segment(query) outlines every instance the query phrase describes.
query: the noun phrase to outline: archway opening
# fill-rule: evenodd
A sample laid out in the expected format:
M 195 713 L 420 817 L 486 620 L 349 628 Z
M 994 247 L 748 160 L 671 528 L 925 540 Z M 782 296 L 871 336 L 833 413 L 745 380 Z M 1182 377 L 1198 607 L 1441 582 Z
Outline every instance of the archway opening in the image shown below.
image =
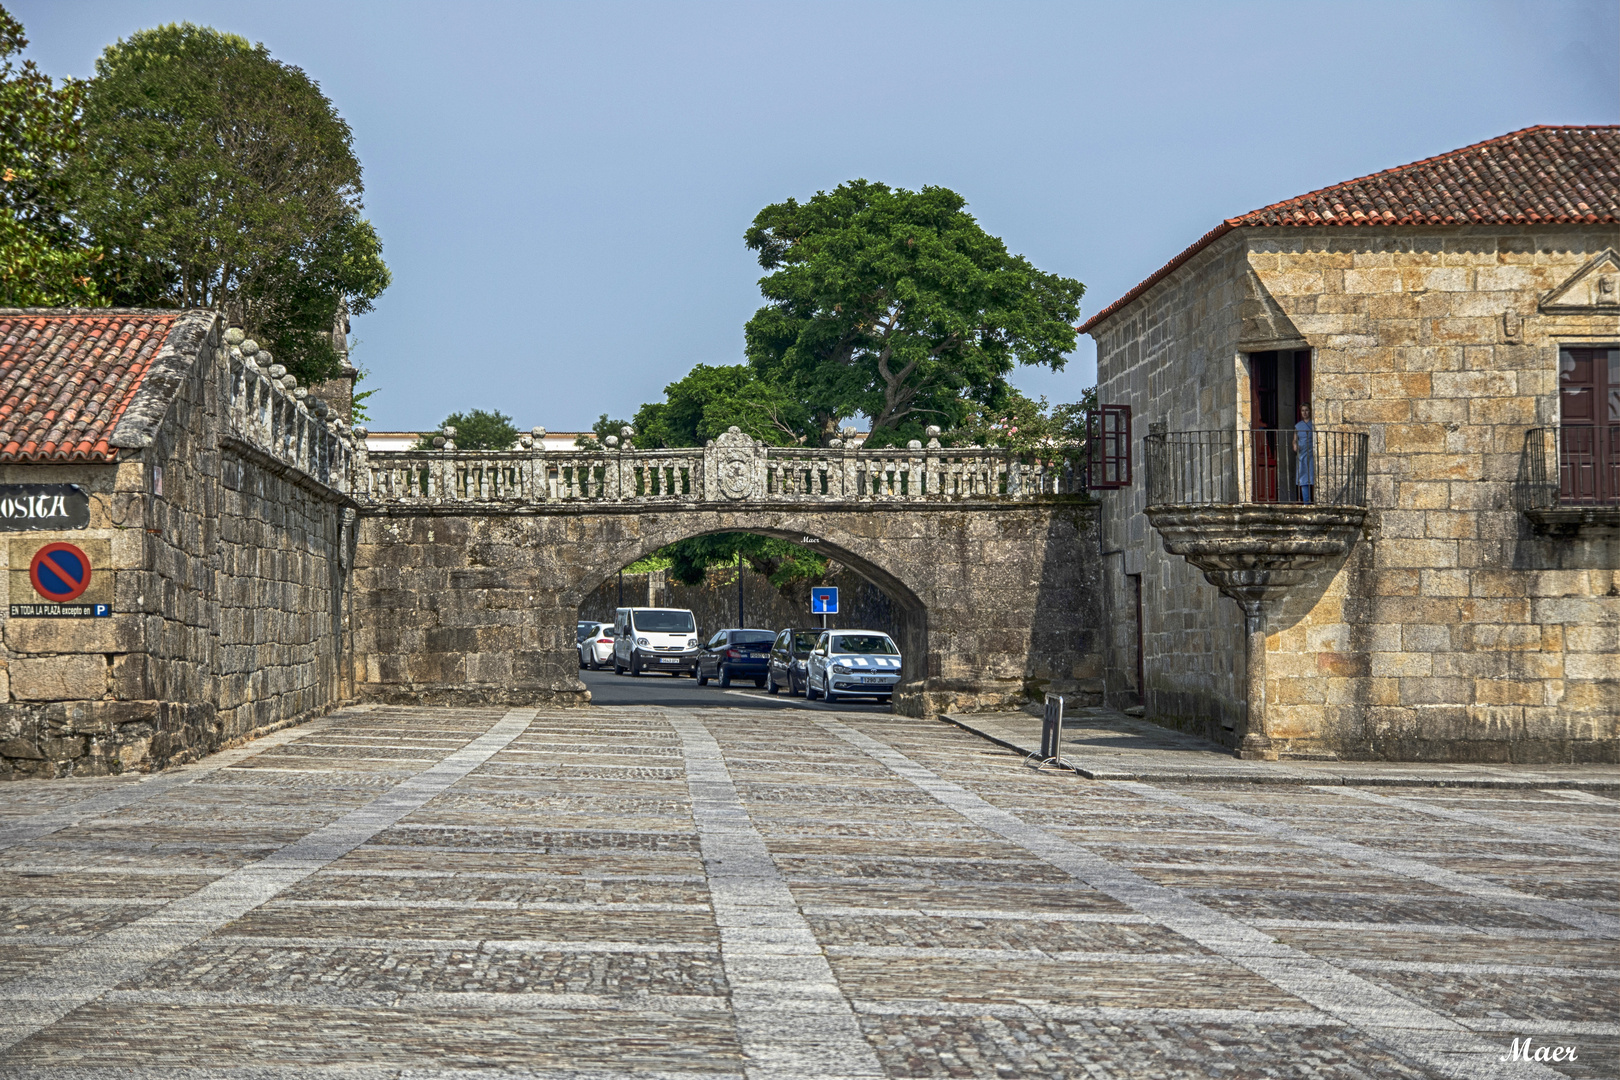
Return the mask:
M 587 576 L 574 598 L 577 626 L 612 622 L 619 607 L 675 608 L 693 611 L 699 641 L 707 643 L 720 630 L 748 628 L 775 633 L 785 629 L 873 630 L 888 634 L 900 648 L 903 661 L 902 688 L 922 682 L 928 671 L 927 611 L 922 599 L 892 571 L 824 536 L 769 527 L 735 527 L 647 536 L 623 545 L 610 545 L 604 551 L 599 574 Z M 683 575 L 657 554 L 676 541 L 721 537 L 730 533 L 783 541 L 816 553 L 826 565 L 825 571 L 810 578 L 768 574 L 755 557 L 717 561 L 693 582 L 688 564 Z M 839 589 L 839 613 L 824 617 L 810 613 L 810 587 L 830 585 Z M 607 684 L 587 675 L 595 704 L 642 703 L 647 694 L 602 693 Z M 581 667 L 597 663 L 612 674 L 612 645 L 600 645 L 594 658 L 589 643 L 579 646 Z

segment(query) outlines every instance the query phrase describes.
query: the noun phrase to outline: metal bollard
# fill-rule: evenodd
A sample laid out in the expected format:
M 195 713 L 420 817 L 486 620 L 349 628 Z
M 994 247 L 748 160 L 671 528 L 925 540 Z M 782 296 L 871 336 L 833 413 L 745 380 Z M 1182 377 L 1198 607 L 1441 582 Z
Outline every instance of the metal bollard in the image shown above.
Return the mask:
M 1043 718 L 1040 756 L 1043 761 L 1061 757 L 1061 746 L 1064 716 L 1064 698 L 1060 695 L 1047 694 L 1045 700 L 1045 706 Z

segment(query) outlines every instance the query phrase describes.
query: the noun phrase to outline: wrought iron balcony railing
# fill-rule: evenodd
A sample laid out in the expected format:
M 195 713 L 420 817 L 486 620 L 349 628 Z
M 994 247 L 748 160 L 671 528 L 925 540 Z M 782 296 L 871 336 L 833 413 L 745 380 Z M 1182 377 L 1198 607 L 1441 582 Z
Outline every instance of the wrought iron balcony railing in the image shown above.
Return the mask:
M 1620 424 L 1600 425 L 1570 425 L 1530 429 L 1526 434 L 1515 495 L 1516 508 L 1527 511 L 1553 510 L 1564 508 L 1620 506 Z
M 1364 433 L 1329 429 L 1301 435 L 1292 430 L 1250 429 L 1245 430 L 1151 433 L 1145 440 L 1147 506 L 1267 504 L 1291 504 L 1347 507 L 1367 506 L 1368 436 Z

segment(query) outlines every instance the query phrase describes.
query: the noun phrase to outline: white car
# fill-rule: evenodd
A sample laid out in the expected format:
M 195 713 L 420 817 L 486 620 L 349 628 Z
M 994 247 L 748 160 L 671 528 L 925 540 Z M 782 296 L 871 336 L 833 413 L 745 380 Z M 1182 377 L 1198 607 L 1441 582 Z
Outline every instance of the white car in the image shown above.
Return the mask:
M 577 644 L 580 667 L 598 671 L 612 662 L 614 641 L 614 625 L 610 623 L 589 622 L 580 624 L 579 638 Z
M 639 608 L 617 608 L 615 617 L 613 663 L 616 675 L 628 671 L 634 676 L 652 672 L 662 672 L 674 675 L 694 675 L 698 650 L 697 627 L 692 611 L 684 609 Z
M 806 666 L 806 697 L 810 700 L 824 698 L 830 703 L 845 697 L 869 696 L 884 700 L 890 699 L 903 671 L 900 650 L 886 633 L 869 630 L 824 631 L 809 655 Z

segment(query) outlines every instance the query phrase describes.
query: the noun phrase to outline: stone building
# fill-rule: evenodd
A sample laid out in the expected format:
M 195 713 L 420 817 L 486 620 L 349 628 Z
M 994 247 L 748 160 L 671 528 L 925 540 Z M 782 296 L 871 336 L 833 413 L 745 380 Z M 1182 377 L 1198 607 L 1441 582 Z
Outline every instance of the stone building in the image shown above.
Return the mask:
M 177 763 L 320 712 L 350 694 L 347 569 L 353 542 L 353 503 L 347 493 L 353 435 L 264 352 L 211 312 L 92 310 L 0 310 L 0 546 L 8 562 L 0 642 L 0 777 L 98 774 Z
M 1225 221 L 1083 326 L 1098 344 L 1099 400 L 1114 406 L 1113 429 L 1135 431 L 1129 457 L 1108 463 L 1115 489 L 1102 492 L 1102 538 L 1111 608 L 1110 696 L 1121 705 L 1140 701 L 1157 722 L 1205 734 L 1252 755 L 1535 762 L 1620 760 L 1620 127 L 1536 127 L 1321 190 Z M 1306 405 L 1314 427 L 1298 442 Z

